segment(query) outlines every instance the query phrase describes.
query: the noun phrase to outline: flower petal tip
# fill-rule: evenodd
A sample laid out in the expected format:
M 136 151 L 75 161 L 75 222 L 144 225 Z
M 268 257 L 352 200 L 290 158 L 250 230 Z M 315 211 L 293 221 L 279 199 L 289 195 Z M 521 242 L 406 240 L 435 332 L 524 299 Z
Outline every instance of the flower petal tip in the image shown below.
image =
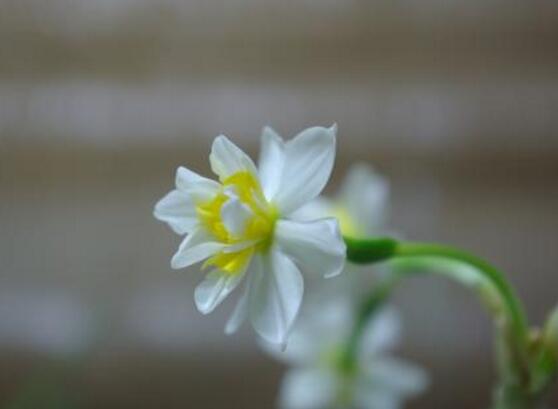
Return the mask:
M 181 185 L 181 181 L 187 179 L 190 173 L 190 172 L 187 168 L 183 166 L 179 166 L 176 171 L 175 176 L 175 185 L 177 188 Z
M 337 135 L 338 127 L 337 123 L 333 123 L 330 128 L 328 128 L 331 133 L 335 136 Z
M 214 309 L 210 309 L 204 308 L 196 304 L 197 308 L 199 312 L 203 315 L 207 315 L 211 313 L 213 310 Z
M 267 134 L 272 135 L 278 137 L 279 135 L 277 131 L 275 131 L 275 129 L 268 125 L 267 125 L 262 128 L 262 134 Z
M 158 209 L 158 202 L 153 208 L 152 210 L 152 214 L 154 218 L 161 221 Z
M 339 276 L 343 271 L 344 263 L 338 270 L 331 272 L 329 272 L 323 276 L 326 279 L 333 278 Z
M 210 303 L 206 300 L 208 299 L 203 299 L 200 293 L 199 287 L 197 287 L 194 292 L 194 299 L 196 307 L 199 312 L 204 315 L 207 315 L 213 311 L 217 305 L 216 303 Z
M 182 268 L 181 263 L 180 263 L 173 257 L 170 264 L 171 268 L 175 270 L 178 270 Z

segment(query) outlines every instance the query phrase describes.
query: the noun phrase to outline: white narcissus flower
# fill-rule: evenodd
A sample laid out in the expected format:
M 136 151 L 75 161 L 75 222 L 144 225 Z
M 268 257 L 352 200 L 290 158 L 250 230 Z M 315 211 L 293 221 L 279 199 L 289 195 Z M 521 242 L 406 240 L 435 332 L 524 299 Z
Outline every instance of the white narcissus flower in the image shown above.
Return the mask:
M 226 326 L 226 333 L 233 333 L 247 316 L 257 333 L 271 343 L 284 344 L 301 305 L 303 293 L 303 279 L 300 271 L 331 277 L 341 273 L 345 258 L 345 246 L 335 219 L 291 220 L 290 215 L 317 196 L 327 183 L 334 163 L 336 130 L 334 126 L 330 128 L 315 127 L 304 130 L 291 140 L 286 142 L 270 128 L 264 128 L 261 139 L 262 145 L 258 169 L 248 156 L 224 136 L 217 137 L 213 143 L 210 158 L 211 169 L 219 178 L 219 182 L 201 176 L 183 167 L 178 168 L 176 176 L 176 188 L 157 203 L 154 213 L 155 217 L 169 224 L 176 233 L 187 235 L 170 262 L 173 268 L 180 269 L 206 259 L 203 267 L 210 271 L 194 292 L 197 309 L 206 314 L 214 310 L 241 282 L 245 282 L 244 290 Z
M 427 377 L 422 370 L 400 359 L 388 355 L 387 350 L 395 345 L 400 331 L 398 317 L 393 310 L 383 310 L 369 323 L 361 337 L 356 357 L 356 367 L 348 372 L 341 363 L 341 358 L 355 320 L 355 309 L 351 302 L 335 300 L 319 308 L 309 309 L 301 316 L 290 337 L 286 350 L 282 351 L 271 345 L 264 344 L 264 348 L 277 358 L 286 362 L 291 366 L 283 380 L 280 391 L 279 406 L 283 409 L 312 409 L 335 408 L 380 409 L 398 409 L 405 400 L 424 390 L 427 384 Z

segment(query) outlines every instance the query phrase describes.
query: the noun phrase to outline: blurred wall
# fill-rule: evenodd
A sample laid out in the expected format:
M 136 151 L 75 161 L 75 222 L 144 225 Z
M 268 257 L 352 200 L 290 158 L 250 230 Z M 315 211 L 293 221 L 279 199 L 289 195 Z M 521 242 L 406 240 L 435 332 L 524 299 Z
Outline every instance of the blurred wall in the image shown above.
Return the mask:
M 223 131 L 256 155 L 259 130 L 268 123 L 287 137 L 308 125 L 339 123 L 338 160 L 330 191 L 334 191 L 346 168 L 355 160 L 369 160 L 393 182 L 392 226 L 412 238 L 445 241 L 471 250 L 509 271 L 534 323 L 540 323 L 557 298 L 558 178 L 558 4 L 551 2 L 487 1 L 323 1 L 279 2 L 254 0 L 219 2 L 163 0 L 2 0 L 0 6 L 0 350 L 0 407 L 213 408 L 271 408 L 282 369 L 257 350 L 249 330 L 226 338 L 221 329 L 233 303 L 227 302 L 210 317 L 201 317 L 192 303 L 193 286 L 202 278 L 197 270 L 173 272 L 168 263 L 179 239 L 150 215 L 154 202 L 171 187 L 175 168 L 184 163 L 202 172 L 210 172 L 206 160 L 212 138 Z M 486 406 L 492 374 L 490 324 L 470 294 L 446 282 L 428 278 L 407 283 L 395 296 L 405 316 L 406 335 L 402 353 L 432 369 L 433 389 L 413 403 L 413 408 Z

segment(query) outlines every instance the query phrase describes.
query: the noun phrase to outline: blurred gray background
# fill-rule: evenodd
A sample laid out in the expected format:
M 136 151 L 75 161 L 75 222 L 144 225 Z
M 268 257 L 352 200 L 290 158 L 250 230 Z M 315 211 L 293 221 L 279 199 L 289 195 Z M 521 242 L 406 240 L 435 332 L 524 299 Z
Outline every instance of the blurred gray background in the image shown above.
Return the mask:
M 180 239 L 150 215 L 154 204 L 172 185 L 175 168 L 182 164 L 208 174 L 207 157 L 213 137 L 223 132 L 255 156 L 261 127 L 268 124 L 287 137 L 310 125 L 339 124 L 338 162 L 329 189 L 333 192 L 348 166 L 356 160 L 369 161 L 392 181 L 391 225 L 409 238 L 447 242 L 478 253 L 505 269 L 524 300 L 532 323 L 539 324 L 558 299 L 558 3 L 550 1 L 332 0 L 273 1 L 269 0 L 192 1 L 182 0 L 1 0 L 0 5 L 0 408 L 271 408 L 283 368 L 257 350 L 251 330 L 226 338 L 221 331 L 233 303 L 229 301 L 207 318 L 193 307 L 193 287 L 202 277 L 196 269 L 173 272 L 168 263 Z M 487 405 L 493 370 L 491 358 L 491 324 L 470 293 L 438 278 L 425 278 L 408 281 L 395 296 L 406 323 L 402 354 L 431 369 L 433 386 L 428 393 L 412 402 L 410 408 L 480 408 Z

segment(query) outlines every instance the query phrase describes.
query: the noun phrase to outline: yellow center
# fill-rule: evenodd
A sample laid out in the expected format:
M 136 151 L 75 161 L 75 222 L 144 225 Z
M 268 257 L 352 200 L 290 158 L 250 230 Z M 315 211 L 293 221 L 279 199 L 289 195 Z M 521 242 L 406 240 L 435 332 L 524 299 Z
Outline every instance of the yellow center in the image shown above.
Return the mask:
M 198 204 L 196 208 L 198 218 L 206 229 L 220 242 L 231 245 L 247 242 L 252 242 L 249 246 L 237 251 L 220 251 L 205 262 L 204 267 L 214 266 L 227 273 L 233 275 L 238 273 L 244 269 L 255 251 L 266 249 L 270 244 L 275 222 L 278 217 L 277 209 L 265 199 L 260 185 L 257 179 L 249 172 L 238 172 L 223 180 L 223 187 L 213 199 L 207 202 Z M 222 220 L 221 211 L 222 207 L 229 199 L 224 190 L 228 187 L 233 187 L 236 195 L 241 202 L 250 209 L 252 214 L 245 222 L 243 230 L 238 234 L 234 234 L 228 230 Z

